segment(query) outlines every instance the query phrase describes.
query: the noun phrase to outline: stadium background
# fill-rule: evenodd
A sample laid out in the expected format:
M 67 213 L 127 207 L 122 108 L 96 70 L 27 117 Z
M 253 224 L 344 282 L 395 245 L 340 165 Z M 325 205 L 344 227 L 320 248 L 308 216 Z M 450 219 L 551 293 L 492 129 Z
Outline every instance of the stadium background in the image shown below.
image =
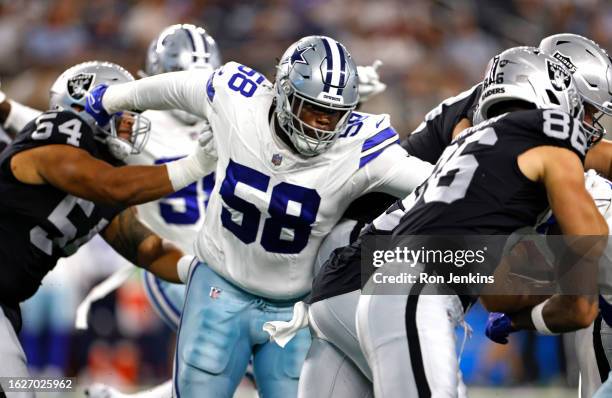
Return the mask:
M 63 70 L 75 63 L 95 59 L 117 62 L 135 74 L 142 67 L 148 44 L 164 27 L 174 23 L 192 23 L 204 26 L 218 42 L 224 60 L 234 60 L 254 67 L 273 79 L 275 62 L 287 46 L 303 35 L 322 34 L 331 36 L 345 44 L 359 65 L 367 65 L 380 58 L 385 64 L 378 70 L 388 87 L 384 94 L 373 99 L 364 106 L 365 111 L 391 114 L 393 124 L 403 137 L 420 123 L 425 114 L 443 99 L 456 94 L 479 81 L 489 58 L 504 48 L 519 45 L 537 45 L 540 39 L 550 34 L 562 32 L 578 33 L 593 39 L 606 49 L 612 48 L 612 2 L 595 0 L 430 1 L 368 0 L 280 0 L 258 1 L 206 0 L 149 0 L 135 1 L 101 0 L 86 2 L 75 0 L 48 1 L 4 0 L 0 2 L 0 74 L 3 90 L 12 98 L 39 109 L 46 109 L 50 84 Z M 94 241 L 87 252 L 59 266 L 26 310 L 22 340 L 35 373 L 77 376 L 81 385 L 93 380 L 114 383 L 128 389 L 160 382 L 170 373 L 172 345 L 168 343 L 170 333 L 148 306 L 137 275 L 113 295 L 94 305 L 89 332 L 75 332 L 72 328 L 75 307 L 88 289 L 121 264 L 100 241 Z M 577 383 L 575 361 L 571 352 L 564 353 L 561 338 L 522 333 L 513 337 L 509 346 L 491 345 L 483 336 L 485 312 L 478 308 L 468 318 L 475 332 L 463 352 L 462 369 L 469 386 L 499 387 L 536 386 L 535 396 L 560 396 Z M 496 390 L 480 394 L 503 397 L 511 394 Z

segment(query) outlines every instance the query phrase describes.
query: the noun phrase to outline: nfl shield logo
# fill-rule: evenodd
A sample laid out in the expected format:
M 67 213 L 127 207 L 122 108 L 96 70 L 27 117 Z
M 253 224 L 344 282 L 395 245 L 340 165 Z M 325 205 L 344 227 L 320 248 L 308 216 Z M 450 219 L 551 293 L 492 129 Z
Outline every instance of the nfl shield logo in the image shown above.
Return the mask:
M 271 161 L 274 166 L 278 166 L 281 164 L 282 160 L 283 159 L 281 154 L 274 154 L 272 157 Z
M 209 295 L 212 299 L 218 299 L 221 293 L 221 289 L 215 287 L 211 287 Z

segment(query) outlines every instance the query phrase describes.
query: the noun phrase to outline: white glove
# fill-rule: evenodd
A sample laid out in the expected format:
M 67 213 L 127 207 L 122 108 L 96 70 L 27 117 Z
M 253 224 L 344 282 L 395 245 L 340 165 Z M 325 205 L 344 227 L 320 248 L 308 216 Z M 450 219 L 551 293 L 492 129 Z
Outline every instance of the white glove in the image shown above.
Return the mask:
M 166 163 L 169 178 L 175 191 L 176 191 L 206 176 L 215 171 L 217 162 L 217 153 L 212 131 L 208 125 L 204 125 L 204 127 L 198 138 L 198 146 L 192 154 L 184 158 Z
M 308 307 L 304 302 L 300 301 L 294 305 L 293 317 L 289 322 L 281 321 L 272 321 L 264 323 L 263 330 L 270 335 L 270 340 L 276 342 L 279 346 L 284 348 L 301 328 L 308 326 Z
M 598 175 L 596 171 L 591 169 L 585 175 L 585 186 L 587 190 L 592 196 L 597 207 L 601 214 L 606 218 L 608 218 L 607 213 L 612 209 L 610 209 L 612 201 L 612 185 L 602 176 Z
M 216 147 L 212 130 L 208 121 L 206 120 L 199 122 L 199 124 L 197 124 L 203 128 L 198 138 L 198 140 L 200 147 L 207 156 L 212 159 L 217 159 L 217 154 Z
M 383 92 L 386 88 L 386 84 L 380 82 L 380 77 L 377 70 L 383 63 L 381 60 L 375 60 L 371 66 L 357 66 L 359 81 L 359 88 L 360 102 L 363 103 L 367 101 L 372 97 Z

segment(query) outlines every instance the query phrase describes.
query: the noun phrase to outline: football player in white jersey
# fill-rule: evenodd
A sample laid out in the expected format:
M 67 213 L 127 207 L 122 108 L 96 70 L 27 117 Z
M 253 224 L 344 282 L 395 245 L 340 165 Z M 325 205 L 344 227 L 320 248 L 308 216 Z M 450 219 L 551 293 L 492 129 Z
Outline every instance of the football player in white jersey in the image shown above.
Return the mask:
M 208 119 L 211 124 L 218 156 L 215 187 L 210 198 L 205 222 L 196 242 L 197 261 L 183 261 L 183 275 L 189 269 L 187 296 L 179 330 L 175 369 L 175 395 L 225 397 L 232 395 L 253 353 L 256 383 L 262 396 L 295 397 L 300 369 L 310 341 L 307 331 L 301 332 L 284 350 L 269 342 L 261 326 L 268 320 L 291 318 L 293 304 L 308 293 L 312 281 L 314 261 L 318 247 L 352 200 L 366 192 L 383 191 L 401 198 L 416 187 L 431 172 L 431 165 L 407 155 L 397 144 L 398 136 L 390 125 L 388 115 L 373 115 L 353 112 L 359 98 L 356 65 L 344 47 L 333 39 L 321 36 L 309 36 L 293 44 L 281 58 L 274 86 L 253 69 L 231 61 L 215 71 L 187 71 L 155 76 L 118 88 L 99 86 L 89 98 L 87 110 L 101 123 L 122 103 L 133 109 L 181 109 Z

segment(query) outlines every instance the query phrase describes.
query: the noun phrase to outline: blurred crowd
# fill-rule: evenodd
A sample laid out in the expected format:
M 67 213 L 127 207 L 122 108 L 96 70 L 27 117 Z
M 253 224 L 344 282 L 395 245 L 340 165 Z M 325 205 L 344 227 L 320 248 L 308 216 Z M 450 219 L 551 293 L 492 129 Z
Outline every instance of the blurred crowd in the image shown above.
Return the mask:
M 303 35 L 316 34 L 330 35 L 345 44 L 359 65 L 367 65 L 379 58 L 385 63 L 380 70 L 382 80 L 388 84 L 387 93 L 368 104 L 367 111 L 390 113 L 398 132 L 406 134 L 418 125 L 424 114 L 441 100 L 459 92 L 480 80 L 487 62 L 494 54 L 507 47 L 519 45 L 537 45 L 542 37 L 557 32 L 573 32 L 592 38 L 605 48 L 612 46 L 612 2 L 603 0 L 377 0 L 129 0 L 98 0 L 91 2 L 75 0 L 1 0 L 0 5 L 0 75 L 4 89 L 12 96 L 38 108 L 45 108 L 47 88 L 57 75 L 68 66 L 85 60 L 96 59 L 117 62 L 135 74 L 142 66 L 148 43 L 167 25 L 182 22 L 203 25 L 218 42 L 225 60 L 234 60 L 254 67 L 273 79 L 275 62 L 287 46 Z
M 593 39 L 607 49 L 612 48 L 612 2 L 604 0 L 328 0 L 99 0 L 86 2 L 81 0 L 0 0 L 0 78 L 3 90 L 11 97 L 39 109 L 47 109 L 49 87 L 58 74 L 75 63 L 96 59 L 119 63 L 135 74 L 142 68 L 149 43 L 164 27 L 176 23 L 191 23 L 205 27 L 218 43 L 224 60 L 234 60 L 254 67 L 272 79 L 276 62 L 284 50 L 301 36 L 313 34 L 329 35 L 345 44 L 359 65 L 369 65 L 378 58 L 385 63 L 379 70 L 388 91 L 366 103 L 365 110 L 391 114 L 393 123 L 402 136 L 407 134 L 419 124 L 425 114 L 443 99 L 456 94 L 481 80 L 487 61 L 504 48 L 519 45 L 536 45 L 546 35 L 562 32 L 578 33 Z M 58 296 L 57 301 L 42 290 L 29 305 L 39 307 L 24 313 L 38 314 L 24 320 L 24 346 L 32 363 L 43 371 L 51 365 L 59 372 L 77 375 L 87 369 L 88 377 L 98 379 L 104 375 L 125 375 L 125 384 L 162 378 L 169 374 L 172 347 L 166 347 L 169 332 L 153 314 L 137 281 L 94 308 L 92 332 L 76 335 L 72 328 L 75 307 L 92 283 L 107 275 L 112 261 L 105 253 L 76 262 L 78 270 L 50 277 L 46 284 Z M 507 351 L 480 352 L 481 345 L 474 345 L 474 356 L 509 355 Z M 502 384 L 526 379 L 512 374 L 512 369 L 503 371 Z M 81 266 L 85 263 L 96 272 L 86 275 Z M 484 383 L 488 381 L 473 378 L 471 382 Z M 480 325 L 473 326 L 481 334 Z

